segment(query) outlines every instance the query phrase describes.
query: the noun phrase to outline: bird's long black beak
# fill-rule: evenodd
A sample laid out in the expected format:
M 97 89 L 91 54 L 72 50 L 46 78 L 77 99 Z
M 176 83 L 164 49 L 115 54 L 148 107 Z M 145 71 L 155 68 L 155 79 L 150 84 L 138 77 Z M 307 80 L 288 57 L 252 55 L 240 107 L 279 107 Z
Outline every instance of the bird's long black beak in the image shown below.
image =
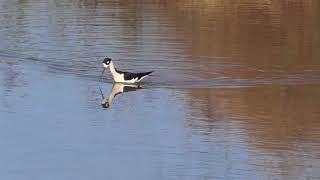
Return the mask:
M 103 68 L 103 70 L 100 76 L 99 82 L 100 81 L 101 81 L 103 74 L 105 70 L 105 68 Z

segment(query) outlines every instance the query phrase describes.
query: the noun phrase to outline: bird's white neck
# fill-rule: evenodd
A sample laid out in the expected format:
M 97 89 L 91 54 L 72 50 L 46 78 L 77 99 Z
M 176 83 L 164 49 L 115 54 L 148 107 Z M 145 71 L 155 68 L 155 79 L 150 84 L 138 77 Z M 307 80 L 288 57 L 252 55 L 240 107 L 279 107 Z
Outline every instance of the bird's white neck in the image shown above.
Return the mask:
M 115 67 L 113 63 L 114 62 L 110 62 L 109 68 L 113 77 L 114 81 L 117 82 L 124 82 L 124 75 L 120 73 L 117 72 Z
M 111 60 L 109 68 L 114 79 L 115 79 L 116 75 L 118 75 L 118 73 L 117 73 L 114 65 L 112 61 Z

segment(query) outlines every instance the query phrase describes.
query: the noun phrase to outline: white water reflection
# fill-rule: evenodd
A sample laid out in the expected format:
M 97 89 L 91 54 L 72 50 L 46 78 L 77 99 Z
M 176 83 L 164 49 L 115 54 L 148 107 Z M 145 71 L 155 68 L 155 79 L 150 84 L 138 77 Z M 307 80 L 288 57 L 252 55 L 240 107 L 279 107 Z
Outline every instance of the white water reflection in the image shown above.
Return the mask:
M 137 84 L 130 84 L 118 83 L 114 83 L 112 87 L 112 89 L 110 95 L 107 97 L 106 98 L 102 91 L 100 87 L 99 90 L 101 94 L 102 98 L 101 106 L 105 108 L 109 108 L 112 104 L 114 100 L 115 97 L 123 93 L 134 91 L 136 91 L 140 89 L 142 89 L 141 85 Z

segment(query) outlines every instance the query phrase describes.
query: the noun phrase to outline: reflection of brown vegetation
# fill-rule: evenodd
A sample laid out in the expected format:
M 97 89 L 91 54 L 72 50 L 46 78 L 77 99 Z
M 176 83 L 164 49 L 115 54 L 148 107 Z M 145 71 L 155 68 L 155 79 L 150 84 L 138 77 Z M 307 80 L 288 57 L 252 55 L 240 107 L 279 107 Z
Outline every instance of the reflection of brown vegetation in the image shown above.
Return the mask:
M 277 147 L 280 143 L 284 148 L 292 148 L 298 142 L 319 142 L 320 137 L 318 131 L 320 127 L 319 115 L 320 99 L 320 86 L 316 85 L 301 85 L 297 86 L 270 86 L 254 88 L 228 89 L 209 89 L 189 90 L 192 98 L 192 105 L 193 113 L 201 116 L 207 119 L 208 123 L 214 124 L 218 121 L 223 120 L 226 122 L 239 121 L 241 125 L 239 128 L 245 129 L 248 134 L 249 140 L 264 149 L 267 148 Z M 199 124 L 191 120 L 189 125 L 192 127 L 194 126 L 199 128 Z M 211 132 L 210 126 L 205 126 L 201 127 Z
M 176 32 L 166 31 L 166 36 L 178 36 L 187 46 L 186 51 L 197 64 L 206 64 L 207 66 L 203 67 L 203 71 L 199 71 L 199 67 L 195 67 L 194 75 L 212 79 L 213 75 L 197 72 L 210 72 L 211 64 L 222 63 L 243 64 L 247 67 L 228 71 L 222 68 L 219 73 L 229 76 L 251 79 L 258 76 L 261 78 L 284 78 L 291 74 L 308 75 L 319 75 L 319 61 L 320 57 L 319 50 L 319 40 L 317 40 L 319 35 L 319 23 L 316 13 L 320 9 L 317 9 L 317 2 L 305 1 L 255 1 L 251 0 L 237 1 L 226 1 L 222 0 L 212 1 L 199 1 L 183 0 L 179 1 L 160 1 L 164 10 L 159 12 L 161 16 L 166 18 L 170 24 L 175 24 L 176 28 Z M 228 61 L 216 57 L 227 57 Z
M 318 164 L 317 159 L 320 155 L 319 153 L 320 135 L 319 131 L 320 127 L 320 114 L 319 110 L 320 104 L 320 85 L 299 85 L 297 86 L 267 86 L 251 88 L 221 89 L 196 89 L 188 90 L 188 93 L 191 97 L 188 108 L 191 111 L 188 117 L 187 125 L 196 133 L 213 134 L 208 137 L 214 142 L 224 140 L 226 144 L 233 144 L 233 142 L 240 144 L 246 144 L 248 149 L 252 155 L 249 164 L 264 165 L 264 171 L 272 174 L 278 172 L 288 177 L 307 176 L 312 176 L 316 172 L 308 172 L 308 167 Z M 217 132 L 222 132 L 217 136 Z
M 320 86 L 316 85 L 299 85 L 297 86 L 266 86 L 254 88 L 226 89 L 204 89 L 190 90 L 189 92 L 191 96 L 193 109 L 197 110 L 196 114 L 200 114 L 210 121 L 214 119 L 218 120 L 219 118 L 228 120 L 241 120 L 245 126 L 243 128 L 247 129 L 249 133 L 254 133 L 249 137 L 265 139 L 269 138 L 271 143 L 276 140 L 292 142 L 296 140 L 302 139 L 306 136 L 311 135 L 320 128 L 320 123 L 318 119 L 320 116 L 319 112 L 320 102 Z M 217 119 L 216 119 L 214 112 L 219 112 L 223 114 Z M 215 121 L 210 122 L 215 124 Z
M 167 44 L 177 44 L 176 50 L 181 50 L 185 53 L 183 57 L 187 57 L 188 63 L 192 63 L 191 71 L 188 68 L 188 74 L 203 79 L 210 79 L 223 76 L 232 78 L 251 79 L 284 79 L 290 76 L 315 76 L 320 74 L 319 68 L 320 64 L 319 37 L 320 24 L 318 20 L 319 3 L 311 0 L 279 1 L 257 0 L 245 0 L 237 1 L 227 0 L 201 1 L 187 0 L 172 1 L 166 0 L 157 0 L 149 1 L 143 0 L 138 2 L 125 0 L 118 1 L 100 0 L 79 0 L 80 4 L 89 9 L 95 7 L 120 10 L 112 16 L 121 26 L 121 35 L 115 34 L 115 38 L 119 36 L 121 42 L 131 44 L 127 48 L 129 54 L 137 54 L 147 48 L 151 44 L 156 46 L 152 49 L 154 56 L 160 54 L 165 58 L 162 52 L 166 50 L 162 45 Z M 218 64 L 227 65 L 241 65 L 241 68 L 218 68 Z M 169 58 L 173 56 L 174 60 L 186 64 L 185 59 L 176 59 L 173 54 L 168 53 Z M 105 11 L 106 19 L 110 18 L 108 13 Z M 132 58 L 132 55 L 127 55 Z
M 97 6 L 98 0 L 79 0 L 79 5 L 82 6 L 88 7 L 92 7 L 92 8 Z

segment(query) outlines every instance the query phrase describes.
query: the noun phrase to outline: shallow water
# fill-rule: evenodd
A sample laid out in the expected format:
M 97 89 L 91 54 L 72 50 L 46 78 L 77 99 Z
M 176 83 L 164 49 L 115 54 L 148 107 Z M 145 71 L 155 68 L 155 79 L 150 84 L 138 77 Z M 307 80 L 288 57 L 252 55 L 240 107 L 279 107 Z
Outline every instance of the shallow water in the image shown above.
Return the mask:
M 19 1 L 0 0 L 0 178 L 6 179 L 180 179 L 320 179 L 320 110 L 320 20 L 320 5 L 318 1 L 304 0 L 278 2 L 243 0 L 237 2 L 220 0 L 214 1 L 140 1 L 136 2 L 83 0 L 65 1 L 43 0 Z M 110 94 L 118 91 L 108 73 L 100 83 L 101 60 L 107 56 L 112 57 L 120 70 L 137 71 L 155 70 L 154 74 L 138 89 L 118 95 L 109 101 L 108 108 L 101 107 L 102 95 L 108 99 Z

